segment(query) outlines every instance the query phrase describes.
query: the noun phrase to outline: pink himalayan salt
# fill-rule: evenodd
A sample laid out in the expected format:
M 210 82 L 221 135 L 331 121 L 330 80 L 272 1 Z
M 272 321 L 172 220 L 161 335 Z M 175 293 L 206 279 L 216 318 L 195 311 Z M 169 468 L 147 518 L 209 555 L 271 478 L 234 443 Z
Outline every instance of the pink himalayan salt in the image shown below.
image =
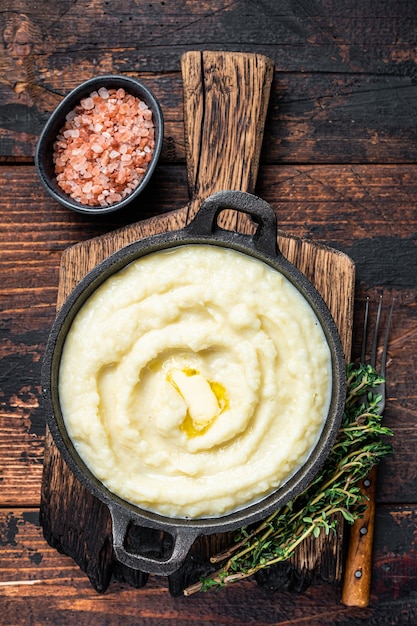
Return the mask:
M 153 155 L 155 144 L 155 130 L 152 118 L 152 112 L 145 102 L 121 89 L 108 89 L 101 87 L 79 103 L 66 117 L 66 122 L 55 140 L 53 157 L 57 182 L 64 192 L 77 201 L 88 206 L 107 206 L 120 201 L 132 192 L 141 182 Z

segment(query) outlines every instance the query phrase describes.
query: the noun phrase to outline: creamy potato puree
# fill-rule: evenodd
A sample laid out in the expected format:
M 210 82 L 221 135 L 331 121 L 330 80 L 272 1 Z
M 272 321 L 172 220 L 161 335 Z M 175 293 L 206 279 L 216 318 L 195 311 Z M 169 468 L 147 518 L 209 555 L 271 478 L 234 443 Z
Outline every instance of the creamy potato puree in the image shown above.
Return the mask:
M 308 303 L 283 275 L 262 262 L 235 251 L 211 245 L 186 245 L 142 257 L 105 281 L 79 310 L 65 342 L 60 369 L 59 392 L 65 424 L 78 452 L 89 468 L 111 491 L 130 502 L 165 515 L 194 518 L 222 515 L 256 500 L 278 487 L 301 466 L 317 439 L 328 411 L 331 383 L 331 355 L 321 327 Z

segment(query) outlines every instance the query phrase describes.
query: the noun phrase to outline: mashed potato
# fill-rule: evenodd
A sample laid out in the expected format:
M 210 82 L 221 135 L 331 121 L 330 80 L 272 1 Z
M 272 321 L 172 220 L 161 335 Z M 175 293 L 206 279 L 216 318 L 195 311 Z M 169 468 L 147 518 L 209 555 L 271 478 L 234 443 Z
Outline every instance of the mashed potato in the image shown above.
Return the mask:
M 67 337 L 62 356 L 59 380 L 60 401 L 67 430 L 78 452 L 93 474 L 118 496 L 141 507 L 168 516 L 193 518 L 223 515 L 263 497 L 286 481 L 303 463 L 316 442 L 328 412 L 331 389 L 331 356 L 323 331 L 308 303 L 283 275 L 262 262 L 230 249 L 208 245 L 186 245 L 140 258 L 104 282 L 78 312 Z

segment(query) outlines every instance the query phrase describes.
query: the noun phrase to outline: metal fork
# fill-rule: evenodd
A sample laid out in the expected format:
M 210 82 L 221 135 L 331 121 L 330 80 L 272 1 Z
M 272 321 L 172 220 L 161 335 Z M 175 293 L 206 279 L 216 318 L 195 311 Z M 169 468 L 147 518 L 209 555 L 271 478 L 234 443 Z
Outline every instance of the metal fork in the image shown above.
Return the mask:
M 357 520 L 351 527 L 348 550 L 346 558 L 342 594 L 342 603 L 348 606 L 354 606 L 365 607 L 369 604 L 372 566 L 372 550 L 375 515 L 375 498 L 377 471 L 377 466 L 375 466 L 361 485 L 361 491 L 369 498 L 366 509 L 362 518 Z M 386 385 L 385 381 L 388 346 L 394 301 L 392 301 L 388 316 L 381 357 L 379 372 L 384 381 L 374 388 L 374 394 L 381 396 L 378 406 L 378 414 L 382 414 L 385 407 L 386 393 Z M 377 368 L 377 358 L 382 307 L 383 299 L 380 295 L 371 349 L 370 363 L 373 367 Z M 369 298 L 366 299 L 361 354 L 361 362 L 366 363 L 369 316 Z
M 394 300 L 392 300 L 387 322 L 380 365 L 379 372 L 384 381 L 375 388 L 375 394 L 382 396 L 378 404 L 378 412 L 381 416 L 385 407 L 386 393 L 386 386 L 385 382 L 387 355 Z M 377 353 L 379 337 L 379 328 L 380 324 L 383 298 L 381 294 L 379 301 L 371 350 L 370 363 L 375 369 L 377 366 Z M 361 352 L 361 363 L 366 363 L 366 350 L 368 333 L 369 311 L 369 296 L 366 301 L 363 328 L 363 334 Z

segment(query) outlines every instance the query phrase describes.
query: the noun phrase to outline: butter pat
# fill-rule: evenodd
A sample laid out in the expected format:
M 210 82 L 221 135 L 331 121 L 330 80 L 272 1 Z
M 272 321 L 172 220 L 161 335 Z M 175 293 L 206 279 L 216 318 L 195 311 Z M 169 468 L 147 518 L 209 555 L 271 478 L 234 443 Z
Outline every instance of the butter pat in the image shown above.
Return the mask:
M 219 411 L 219 404 L 209 382 L 199 373 L 188 374 L 181 370 L 174 370 L 170 372 L 170 378 L 186 404 L 190 416 L 196 429 L 203 428 L 215 418 Z

